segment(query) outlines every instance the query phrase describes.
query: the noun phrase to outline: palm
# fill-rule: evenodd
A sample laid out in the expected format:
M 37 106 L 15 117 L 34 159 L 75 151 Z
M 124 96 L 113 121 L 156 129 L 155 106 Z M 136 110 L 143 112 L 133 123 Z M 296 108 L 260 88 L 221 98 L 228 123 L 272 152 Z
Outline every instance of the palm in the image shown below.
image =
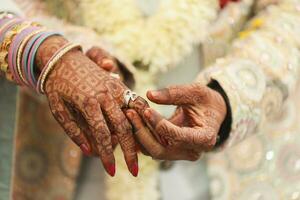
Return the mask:
M 201 126 L 202 124 L 199 120 L 199 115 L 200 111 L 196 108 L 191 106 L 178 106 L 176 110 L 172 117 L 168 120 L 171 122 L 176 125 L 180 127 L 194 127 Z

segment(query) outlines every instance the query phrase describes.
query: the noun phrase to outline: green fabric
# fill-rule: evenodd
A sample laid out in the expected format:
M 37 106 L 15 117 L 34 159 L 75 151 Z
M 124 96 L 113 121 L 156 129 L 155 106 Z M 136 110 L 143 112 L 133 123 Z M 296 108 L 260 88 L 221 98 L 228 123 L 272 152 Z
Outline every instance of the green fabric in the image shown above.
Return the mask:
M 0 77 L 0 200 L 8 200 L 10 193 L 10 185 L 12 173 L 12 166 L 14 133 L 16 114 L 17 89 L 17 87 L 11 83 Z

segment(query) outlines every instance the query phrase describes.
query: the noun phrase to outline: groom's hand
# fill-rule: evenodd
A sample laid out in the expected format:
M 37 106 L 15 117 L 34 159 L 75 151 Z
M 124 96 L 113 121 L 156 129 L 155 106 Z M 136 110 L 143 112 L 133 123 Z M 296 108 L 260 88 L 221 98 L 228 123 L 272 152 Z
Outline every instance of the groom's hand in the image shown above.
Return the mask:
M 127 116 L 130 120 L 136 130 L 136 135 L 140 142 L 150 154 L 159 148 L 155 147 L 160 143 L 167 149 L 181 149 L 182 151 L 189 150 L 200 153 L 204 151 L 209 151 L 215 146 L 217 139 L 218 132 L 226 114 L 226 105 L 222 96 L 216 91 L 206 86 L 196 83 L 188 85 L 174 86 L 156 91 L 150 91 L 147 93 L 148 99 L 155 103 L 167 105 L 178 105 L 177 109 L 174 115 L 168 120 L 164 118 L 154 110 L 150 108 L 144 109 L 142 112 L 137 109 L 139 114 L 147 125 L 149 129 L 144 125 L 141 125 L 141 121 L 134 111 L 128 111 Z M 156 141 L 144 139 L 149 136 L 149 130 L 152 132 L 152 135 L 156 136 Z M 163 154 L 163 159 L 171 159 L 174 157 L 168 158 L 167 152 Z M 132 104 L 132 108 L 135 109 L 135 104 Z M 151 155 L 155 157 L 155 154 Z

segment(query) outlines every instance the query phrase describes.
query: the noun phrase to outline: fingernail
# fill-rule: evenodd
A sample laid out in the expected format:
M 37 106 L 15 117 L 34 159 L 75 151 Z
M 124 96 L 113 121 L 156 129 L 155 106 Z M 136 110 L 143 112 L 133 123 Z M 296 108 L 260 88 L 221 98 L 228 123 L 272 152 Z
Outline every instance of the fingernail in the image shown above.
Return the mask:
M 80 145 L 80 147 L 83 153 L 88 156 L 89 155 L 91 154 L 91 151 L 89 147 L 87 146 L 89 145 L 87 145 L 83 143 L 83 144 Z
M 149 109 L 146 109 L 144 112 L 145 117 L 149 119 L 151 117 L 151 113 Z
M 112 69 L 114 65 L 114 62 L 110 59 L 103 59 L 102 62 L 102 66 L 108 69 Z
M 130 172 L 131 170 L 131 174 L 135 177 L 139 176 L 138 175 L 139 168 L 137 162 L 135 162 L 132 166 Z
M 111 165 L 110 163 L 107 169 L 108 174 L 113 177 L 115 176 L 116 168 L 115 167 L 115 163 L 112 163 Z
M 152 97 L 157 97 L 159 94 L 159 92 L 157 91 L 149 91 L 148 94 Z
M 132 119 L 133 115 L 129 110 L 127 113 L 126 111 L 126 115 L 128 116 L 128 118 Z

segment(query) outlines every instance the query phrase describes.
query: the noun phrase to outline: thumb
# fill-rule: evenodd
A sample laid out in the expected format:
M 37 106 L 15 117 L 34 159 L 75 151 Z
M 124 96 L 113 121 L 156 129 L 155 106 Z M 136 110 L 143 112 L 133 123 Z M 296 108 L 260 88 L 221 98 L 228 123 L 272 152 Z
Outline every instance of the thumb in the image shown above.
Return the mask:
M 147 94 L 148 99 L 153 102 L 158 104 L 171 105 L 178 105 L 189 104 L 193 103 L 193 100 L 195 95 L 193 91 L 195 89 L 193 85 L 181 85 L 179 86 L 173 86 L 158 90 L 148 91 Z

